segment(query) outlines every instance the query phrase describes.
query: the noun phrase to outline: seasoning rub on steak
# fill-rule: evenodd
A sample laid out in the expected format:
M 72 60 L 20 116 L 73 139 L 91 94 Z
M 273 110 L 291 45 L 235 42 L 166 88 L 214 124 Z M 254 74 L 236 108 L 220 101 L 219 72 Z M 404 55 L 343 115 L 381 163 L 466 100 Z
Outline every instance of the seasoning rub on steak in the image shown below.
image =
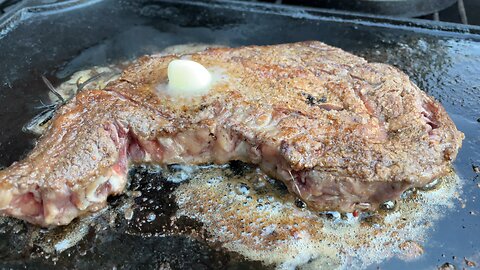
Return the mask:
M 280 45 L 209 49 L 203 52 L 182 56 L 200 63 L 212 72 L 222 74 L 206 95 L 195 97 L 170 96 L 160 89 L 167 83 L 167 65 L 180 55 L 142 57 L 124 71 L 120 78 L 112 82 L 103 90 L 84 90 L 58 111 L 51 124 L 34 149 L 27 157 L 0 172 L 0 213 L 44 226 L 66 224 L 81 214 L 97 210 L 105 206 L 108 195 L 124 193 L 129 165 L 147 162 L 162 164 L 181 163 L 185 164 L 220 163 L 236 160 L 257 164 L 268 175 L 284 182 L 289 189 L 315 210 L 335 210 L 349 212 L 356 210 L 374 210 L 384 201 L 397 199 L 407 188 L 424 186 L 436 178 L 447 174 L 463 138 L 441 105 L 422 91 L 401 71 L 387 64 L 372 63 L 334 47 L 314 41 Z

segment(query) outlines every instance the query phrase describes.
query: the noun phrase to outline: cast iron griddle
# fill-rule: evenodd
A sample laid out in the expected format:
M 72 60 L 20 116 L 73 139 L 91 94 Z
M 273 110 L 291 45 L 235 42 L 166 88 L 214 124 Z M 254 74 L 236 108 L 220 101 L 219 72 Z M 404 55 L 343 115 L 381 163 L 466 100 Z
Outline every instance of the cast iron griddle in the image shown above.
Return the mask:
M 222 44 L 231 46 L 272 44 L 309 40 L 319 40 L 362 56 L 369 60 L 392 64 L 407 72 L 420 87 L 441 101 L 466 138 L 454 166 L 462 181 L 462 193 L 456 207 L 429 232 L 430 238 L 424 245 L 425 253 L 420 259 L 410 262 L 394 259 L 370 267 L 394 269 L 432 269 L 447 262 L 466 268 L 464 257 L 480 263 L 480 208 L 478 200 L 480 193 L 480 177 L 473 168 L 480 165 L 480 28 L 414 20 L 410 21 L 310 9 L 302 9 L 225 1 L 138 1 L 134 2 L 115 0 L 73 0 L 60 3 L 48 1 L 27 1 L 9 11 L 0 21 L 0 166 L 8 166 L 33 149 L 35 137 L 21 133 L 22 125 L 40 111 L 34 108 L 47 98 L 47 89 L 40 78 L 43 74 L 56 85 L 78 70 L 136 58 L 141 55 L 157 52 L 170 45 L 194 42 Z M 84 237 L 79 243 L 58 254 L 45 252 L 51 241 L 55 242 L 55 233 L 64 229 L 39 230 L 20 221 L 0 219 L 0 268 L 62 269 L 113 268 L 129 269 L 133 268 L 154 269 L 169 267 L 176 269 L 251 269 L 265 268 L 259 263 L 247 261 L 237 254 L 206 244 L 194 237 L 186 237 L 179 234 L 162 234 L 162 228 L 170 226 L 169 219 L 158 218 L 148 225 L 135 223 L 136 219 L 148 218 L 151 213 L 166 217 L 176 210 L 171 195 L 177 184 L 164 181 L 162 173 L 152 173 L 148 168 L 138 167 L 131 172 L 131 189 L 142 190 L 142 197 L 133 199 L 143 211 L 137 211 L 131 221 L 111 215 L 101 215 L 96 226 L 83 233 Z M 196 221 L 185 218 L 168 231 L 190 232 L 202 227 Z M 112 208 L 124 204 L 128 196 L 111 199 Z M 43 243 L 29 241 L 34 237 L 48 239 Z
M 314 0 L 316 1 L 308 0 L 295 0 L 291 1 L 285 0 L 284 3 L 303 4 L 313 6 L 334 8 L 342 10 L 346 10 L 359 11 L 367 13 L 407 17 L 416 17 L 430 14 L 444 9 L 454 4 L 457 0 Z

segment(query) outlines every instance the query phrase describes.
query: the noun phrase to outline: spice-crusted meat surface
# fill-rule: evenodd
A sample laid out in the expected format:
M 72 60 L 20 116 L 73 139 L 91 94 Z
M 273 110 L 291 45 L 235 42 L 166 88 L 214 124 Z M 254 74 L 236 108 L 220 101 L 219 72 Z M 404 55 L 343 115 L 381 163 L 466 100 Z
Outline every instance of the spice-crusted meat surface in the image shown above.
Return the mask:
M 147 162 L 162 164 L 183 163 L 187 164 L 218 163 L 239 160 L 256 164 L 269 175 L 284 182 L 289 189 L 315 210 L 336 210 L 341 211 L 374 210 L 384 201 L 398 199 L 401 193 L 411 187 L 420 187 L 447 173 L 463 138 L 441 105 L 418 88 L 404 73 L 389 65 L 368 62 L 362 58 L 316 41 L 269 46 L 253 46 L 238 48 L 217 48 L 180 57 L 200 62 L 217 77 L 208 95 L 185 98 L 169 96 L 163 89 L 167 82 L 167 65 L 180 55 L 142 57 L 124 71 L 120 78 L 112 82 L 103 90 L 85 90 L 60 109 L 32 152 L 24 159 L 0 172 L 0 213 L 44 226 L 66 224 L 82 213 L 95 211 L 104 206 L 108 195 L 122 193 L 126 187 L 128 164 Z

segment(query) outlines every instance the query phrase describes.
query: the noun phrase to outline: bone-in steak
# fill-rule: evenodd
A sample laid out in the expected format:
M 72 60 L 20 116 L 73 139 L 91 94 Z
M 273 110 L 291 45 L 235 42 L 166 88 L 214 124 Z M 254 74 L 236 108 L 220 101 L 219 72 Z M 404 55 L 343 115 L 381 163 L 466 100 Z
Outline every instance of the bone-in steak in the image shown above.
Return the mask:
M 110 83 L 105 90 L 85 90 L 60 109 L 33 151 L 23 160 L 0 172 L 0 213 L 45 226 L 66 224 L 82 213 L 98 210 L 106 204 L 107 195 L 122 193 L 126 187 L 128 164 L 147 162 L 162 164 L 181 163 L 190 164 L 217 163 L 239 160 L 256 164 L 269 175 L 284 182 L 290 191 L 296 194 L 313 209 L 347 211 L 376 209 L 383 201 L 397 199 L 402 192 L 411 187 L 420 187 L 447 173 L 463 138 L 441 105 L 423 92 L 402 72 L 389 65 L 374 63 L 319 42 L 303 42 L 283 45 L 209 49 L 203 52 L 184 56 L 202 64 L 214 74 L 216 81 L 207 95 L 190 98 L 172 97 L 162 90 L 167 81 L 167 64 L 179 55 L 142 57 L 124 71 L 120 79 Z

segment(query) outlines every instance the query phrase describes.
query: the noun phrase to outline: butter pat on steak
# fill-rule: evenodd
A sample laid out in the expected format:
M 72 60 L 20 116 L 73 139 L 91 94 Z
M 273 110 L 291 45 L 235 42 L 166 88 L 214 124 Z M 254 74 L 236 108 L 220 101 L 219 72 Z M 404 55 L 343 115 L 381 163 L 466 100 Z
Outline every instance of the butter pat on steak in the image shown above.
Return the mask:
M 384 201 L 398 199 L 401 193 L 410 187 L 420 187 L 447 173 L 463 138 L 441 105 L 418 88 L 403 72 L 387 64 L 370 63 L 359 57 L 319 42 L 312 41 L 282 45 L 211 49 L 181 57 L 198 62 L 209 70 L 221 71 L 223 78 L 216 81 L 205 95 L 190 97 L 170 96 L 167 91 L 158 91 L 159 87 L 167 84 L 167 67 L 172 60 L 179 59 L 179 55 L 142 57 L 124 71 L 120 78 L 112 82 L 103 90 L 84 90 L 57 112 L 50 126 L 31 153 L 25 158 L 0 172 L 0 213 L 44 226 L 68 224 L 75 217 L 104 207 L 108 195 L 124 193 L 129 165 L 147 162 L 161 164 L 182 164 L 225 163 L 235 159 L 256 164 L 269 175 L 284 182 L 289 189 L 316 211 L 333 210 L 348 212 L 359 210 L 374 210 Z

